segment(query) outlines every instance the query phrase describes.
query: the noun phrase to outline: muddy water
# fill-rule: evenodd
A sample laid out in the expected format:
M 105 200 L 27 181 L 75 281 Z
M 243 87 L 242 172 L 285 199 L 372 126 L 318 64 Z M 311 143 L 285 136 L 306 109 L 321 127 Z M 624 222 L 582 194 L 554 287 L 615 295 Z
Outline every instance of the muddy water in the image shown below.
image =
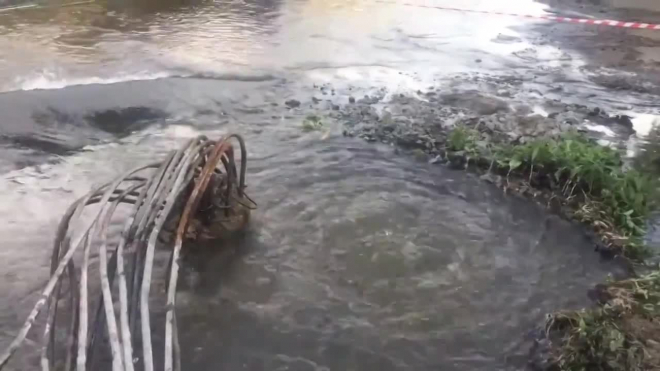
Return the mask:
M 522 369 L 534 330 L 549 310 L 586 305 L 588 289 L 610 273 L 622 273 L 615 264 L 600 261 L 579 229 L 547 214 L 541 207 L 507 195 L 469 175 L 398 156 L 393 149 L 342 138 L 342 123 L 326 118 L 323 132 L 303 133 L 299 126 L 307 113 L 344 107 L 350 96 L 377 90 L 391 94 L 408 93 L 436 84 L 455 90 L 476 81 L 462 78 L 473 73 L 530 73 L 534 60 L 553 82 L 576 81 L 571 88 L 588 95 L 594 88 L 571 78 L 578 70 L 580 59 L 565 59 L 557 48 L 527 44 L 519 27 L 529 21 L 512 18 L 437 12 L 409 6 L 355 1 L 288 1 L 240 2 L 106 2 L 77 7 L 3 13 L 0 17 L 0 155 L 0 232 L 3 237 L 0 264 L 0 345 L 6 345 L 32 304 L 47 275 L 49 241 L 64 208 L 91 187 L 139 163 L 151 162 L 198 133 L 216 136 L 232 131 L 245 135 L 249 148 L 249 191 L 260 205 L 249 231 L 240 238 L 218 246 L 208 246 L 185 262 L 178 310 L 186 370 L 233 369 L 264 370 L 467 370 Z M 492 2 L 471 0 L 461 6 L 533 13 L 542 12 L 545 6 L 521 0 L 494 7 Z M 15 370 L 31 370 L 35 348 L 31 343 Z M 289 109 L 283 103 L 290 98 L 302 101 L 301 108 Z
M 230 131 L 243 132 L 249 145 L 249 191 L 259 204 L 249 232 L 228 243 L 208 246 L 185 261 L 178 307 L 186 369 L 313 370 L 409 370 L 522 369 L 536 328 L 550 310 L 588 304 L 587 290 L 610 273 L 623 274 L 619 266 L 600 261 L 580 229 L 546 213 L 542 207 L 508 195 L 472 176 L 397 155 L 392 148 L 342 138 L 340 123 L 327 123 L 328 132 L 304 133 L 300 130 L 300 114 L 272 104 L 291 93 L 278 82 L 228 82 L 201 80 L 132 83 L 0 95 L 0 105 L 14 106 L 16 121 L 45 105 L 55 112 L 68 112 L 69 123 L 60 127 L 62 133 L 74 132 L 92 112 L 121 115 L 123 105 L 150 106 L 153 112 L 178 112 L 187 119 L 170 116 L 152 120 L 150 126 L 107 144 L 88 139 L 85 149 L 4 174 L 0 180 L 3 246 L 0 314 L 5 343 L 36 297 L 34 293 L 46 277 L 49 243 L 62 210 L 85 190 L 139 163 L 149 162 L 200 132 L 214 137 Z M 92 120 L 86 130 L 102 137 L 112 131 Z M 166 86 L 177 93 L 150 97 L 147 91 L 166 91 Z M 77 111 L 70 102 L 86 101 L 86 108 Z M 182 101 L 175 98 L 183 91 L 195 92 Z M 33 349 L 28 347 L 23 361 L 30 363 Z
M 532 330 L 546 312 L 559 304 L 571 307 L 585 303 L 585 288 L 613 267 L 597 262 L 579 230 L 547 214 L 537 206 L 504 196 L 501 192 L 463 174 L 394 159 L 389 151 L 337 139 L 299 147 L 263 162 L 257 159 L 251 167 L 253 191 L 262 201 L 251 233 L 238 247 L 240 258 L 228 264 L 209 253 L 193 265 L 199 274 L 197 285 L 181 294 L 180 316 L 184 342 L 191 345 L 183 357 L 193 369 L 304 370 L 488 370 L 524 367 Z
M 366 77 L 373 84 L 375 76 L 394 84 L 401 69 L 429 76 L 438 71 L 445 73 L 501 68 L 509 53 L 525 46 L 518 34 L 507 27 L 527 22 L 513 18 L 433 11 L 413 5 L 456 6 L 449 0 L 407 2 L 410 7 L 393 1 L 386 3 L 372 1 L 272 0 L 230 2 L 190 1 L 129 1 L 110 0 L 82 6 L 1 13 L 0 20 L 0 90 L 59 88 L 74 84 L 104 83 L 165 77 L 199 75 L 210 76 L 306 73 L 329 75 L 339 72 L 346 78 Z M 545 6 L 526 0 L 509 1 L 506 5 L 494 5 L 489 1 L 471 0 L 462 2 L 463 7 L 540 14 Z M 492 43 L 497 36 L 509 37 L 508 43 Z M 471 27 L 477 23 L 483 27 Z

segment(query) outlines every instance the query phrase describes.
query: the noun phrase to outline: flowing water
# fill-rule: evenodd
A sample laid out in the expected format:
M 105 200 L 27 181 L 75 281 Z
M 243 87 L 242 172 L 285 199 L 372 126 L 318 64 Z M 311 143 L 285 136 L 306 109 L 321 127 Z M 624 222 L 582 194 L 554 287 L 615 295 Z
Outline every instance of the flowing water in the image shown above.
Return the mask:
M 473 176 L 397 155 L 393 148 L 341 137 L 341 122 L 328 122 L 324 133 L 303 133 L 299 126 L 305 114 L 283 106 L 286 99 L 308 100 L 314 94 L 334 103 L 345 103 L 352 91 L 385 88 L 390 92 L 407 92 L 432 83 L 438 74 L 501 69 L 522 64 L 509 54 L 527 45 L 510 27 L 519 25 L 520 19 L 458 13 L 431 13 L 429 9 L 362 1 L 228 1 L 183 3 L 142 0 L 0 13 L 0 155 L 0 232 L 4 240 L 0 258 L 0 346 L 5 346 L 31 306 L 48 273 L 49 245 L 59 217 L 66 207 L 89 188 L 137 164 L 153 161 L 194 135 L 218 136 L 231 131 L 244 134 L 249 148 L 248 192 L 260 205 L 246 234 L 221 246 L 208 246 L 186 260 L 177 309 L 185 370 L 475 370 L 524 369 L 530 342 L 547 311 L 587 305 L 587 290 L 611 273 L 623 274 L 618 264 L 601 261 L 579 228 L 547 213 L 541 206 L 503 193 Z M 13 367 L 19 371 L 35 368 L 33 343 Z M 542 5 L 521 0 L 510 3 L 508 11 L 542 12 Z M 498 9 L 489 1 L 461 1 L 462 6 Z M 321 91 L 313 87 L 328 83 L 336 88 Z

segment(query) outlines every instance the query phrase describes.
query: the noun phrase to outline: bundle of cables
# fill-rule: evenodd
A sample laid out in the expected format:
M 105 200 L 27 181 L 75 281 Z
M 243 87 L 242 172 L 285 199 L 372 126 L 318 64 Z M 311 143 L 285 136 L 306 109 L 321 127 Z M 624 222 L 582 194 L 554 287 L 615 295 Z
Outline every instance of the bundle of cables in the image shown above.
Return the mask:
M 229 135 L 217 141 L 201 137 L 191 140 L 181 149 L 171 152 L 164 161 L 136 168 L 93 190 L 72 205 L 61 220 L 54 243 L 51 265 L 51 277 L 44 288 L 41 296 L 14 340 L 0 356 L 0 370 L 4 367 L 24 342 L 34 324 L 43 328 L 41 366 L 43 370 L 59 369 L 80 371 L 101 369 L 103 359 L 111 359 L 112 371 L 154 370 L 154 353 L 163 354 L 163 362 L 156 362 L 166 370 L 181 370 L 175 310 L 179 262 L 184 242 L 194 239 L 217 238 L 242 228 L 247 224 L 250 212 L 257 206 L 245 193 L 246 152 L 245 143 L 239 135 Z M 171 251 L 166 271 L 164 304 L 159 309 L 165 312 L 164 331 L 164 350 L 154 352 L 152 341 L 152 311 L 150 298 L 156 245 L 164 242 Z M 109 242 L 109 225 L 120 208 L 128 213 L 119 238 Z M 98 280 L 92 279 L 90 275 L 92 260 L 98 264 Z M 232 142 L 238 142 L 241 158 L 236 158 Z

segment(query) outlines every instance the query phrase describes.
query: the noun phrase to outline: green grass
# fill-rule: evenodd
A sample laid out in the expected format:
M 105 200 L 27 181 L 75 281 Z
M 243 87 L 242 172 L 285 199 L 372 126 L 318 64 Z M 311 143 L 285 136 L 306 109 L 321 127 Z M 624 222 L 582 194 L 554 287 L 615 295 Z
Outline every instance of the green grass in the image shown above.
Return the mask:
M 307 132 L 314 131 L 319 131 L 323 129 L 324 128 L 324 124 L 321 118 L 317 116 L 313 115 L 308 115 L 302 123 L 302 127 L 303 131 Z
M 625 169 L 620 153 L 573 133 L 557 139 L 540 139 L 523 145 L 507 146 L 493 152 L 498 165 L 529 179 L 530 183 L 540 181 L 562 195 L 574 208 L 574 217 L 591 225 L 609 247 L 621 251 L 625 256 L 640 259 L 647 255 L 648 251 L 642 241 L 648 217 L 656 203 L 657 184 L 653 177 L 634 169 Z M 647 345 L 660 339 L 649 339 L 649 333 L 658 333 L 657 323 L 660 318 L 660 271 L 643 277 L 609 284 L 606 289 L 608 300 L 594 309 L 555 313 L 548 323 L 548 330 L 563 334 L 556 363 L 562 370 L 571 371 L 601 370 L 606 371 L 639 371 L 656 368 L 660 355 Z
M 655 205 L 657 182 L 651 177 L 633 169 L 624 170 L 621 154 L 617 151 L 600 145 L 576 133 L 570 133 L 556 139 L 539 139 L 524 144 L 510 145 L 490 145 L 486 151 L 478 147 L 478 132 L 458 126 L 448 135 L 447 149 L 451 151 L 464 151 L 468 157 L 474 158 L 478 156 L 506 171 L 508 175 L 515 174 L 528 181 L 531 186 L 539 188 L 548 188 L 565 199 L 574 209 L 574 217 L 580 221 L 590 224 L 603 238 L 604 242 L 613 249 L 621 250 L 629 257 L 643 257 L 646 252 L 640 238 L 645 234 L 645 226 L 650 212 Z
M 652 173 L 625 168 L 621 155 L 618 151 L 598 144 L 577 133 L 570 133 L 554 139 L 539 139 L 523 144 L 503 144 L 491 143 L 486 146 L 478 146 L 479 132 L 459 126 L 448 135 L 447 150 L 482 160 L 480 164 L 490 163 L 489 171 L 494 170 L 506 175 L 508 184 L 510 178 L 533 188 L 549 190 L 553 197 L 559 198 L 568 209 L 571 216 L 590 225 L 608 247 L 631 258 L 641 259 L 647 256 L 648 251 L 643 242 L 647 221 L 656 204 L 658 184 Z M 586 310 L 557 312 L 549 316 L 546 328 L 548 336 L 553 339 L 556 365 L 563 371 L 627 371 L 660 370 L 660 270 L 642 277 L 610 283 L 604 286 L 603 299 L 596 308 Z
M 561 354 L 557 359 L 557 365 L 561 370 L 570 371 L 585 371 L 596 370 L 619 371 L 644 371 L 643 361 L 644 347 L 639 341 L 622 331 L 621 313 L 610 307 L 601 307 L 596 309 L 557 313 L 553 314 L 548 324 L 548 331 L 558 330 L 564 334 L 561 343 Z
M 656 183 L 652 178 L 633 169 L 624 170 L 620 153 L 610 148 L 602 146 L 577 134 L 568 134 L 556 140 L 548 139 L 534 141 L 527 144 L 512 147 L 504 151 L 500 152 L 499 156 L 509 160 L 506 164 L 510 170 L 517 170 L 523 173 L 529 172 L 531 180 L 535 173 L 544 175 L 569 201 L 576 197 L 580 206 L 575 214 L 577 218 L 611 234 L 611 242 L 630 240 L 630 244 L 624 243 L 618 247 L 631 249 L 627 253 L 636 254 L 641 253 L 637 240 L 644 235 L 646 222 L 656 200 Z
M 454 152 L 464 152 L 467 154 L 475 155 L 479 153 L 477 144 L 479 137 L 479 133 L 475 130 L 467 128 L 463 126 L 458 126 L 449 133 L 447 140 L 447 150 Z
M 657 370 L 660 366 L 660 350 L 658 346 L 660 338 L 660 270 L 638 278 L 609 283 L 602 294 L 608 299 L 595 309 L 554 313 L 549 317 L 546 328 L 549 333 L 556 332 L 564 334 L 560 341 L 560 355 L 557 363 L 562 370 L 573 371 L 601 370 L 608 371 L 626 371 Z

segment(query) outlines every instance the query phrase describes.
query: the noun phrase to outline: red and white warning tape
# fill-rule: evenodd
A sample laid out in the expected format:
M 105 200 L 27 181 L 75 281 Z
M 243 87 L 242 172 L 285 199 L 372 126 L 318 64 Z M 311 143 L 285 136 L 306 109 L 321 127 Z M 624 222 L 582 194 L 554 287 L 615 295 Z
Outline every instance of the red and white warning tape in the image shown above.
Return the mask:
M 568 17 L 546 16 L 539 16 L 535 18 L 564 22 L 595 25 L 602 25 L 614 27 L 626 28 L 641 29 L 660 30 L 660 24 L 653 24 L 634 22 L 627 22 L 612 20 L 586 19 L 572 18 Z
M 547 20 L 559 22 L 594 25 L 600 25 L 613 27 L 639 29 L 660 30 L 660 24 L 654 24 L 635 22 L 628 22 L 612 20 L 592 19 L 575 18 L 546 15 L 534 15 L 480 10 L 455 8 L 442 6 L 433 6 L 421 4 L 407 3 L 377 0 L 375 2 L 396 5 L 400 5 L 425 8 L 430 8 L 444 10 L 464 12 L 501 15 Z

